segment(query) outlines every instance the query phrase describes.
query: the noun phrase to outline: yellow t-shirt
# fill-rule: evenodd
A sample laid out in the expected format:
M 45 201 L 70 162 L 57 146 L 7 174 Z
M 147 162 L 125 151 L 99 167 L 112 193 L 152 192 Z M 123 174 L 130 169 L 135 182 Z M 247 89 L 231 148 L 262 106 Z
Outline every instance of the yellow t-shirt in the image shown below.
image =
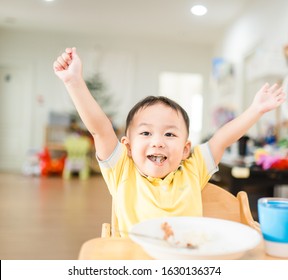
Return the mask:
M 207 143 L 196 146 L 190 157 L 183 162 L 176 171 L 170 173 L 164 179 L 148 177 L 143 176 L 138 170 L 130 157 L 128 157 L 126 147 L 119 142 L 113 153 L 107 160 L 99 162 L 102 173 L 115 204 L 115 208 L 119 226 L 119 231 L 128 232 L 132 225 L 147 219 L 169 216 L 202 216 L 202 208 L 201 191 L 211 177 L 218 169 L 214 162 Z

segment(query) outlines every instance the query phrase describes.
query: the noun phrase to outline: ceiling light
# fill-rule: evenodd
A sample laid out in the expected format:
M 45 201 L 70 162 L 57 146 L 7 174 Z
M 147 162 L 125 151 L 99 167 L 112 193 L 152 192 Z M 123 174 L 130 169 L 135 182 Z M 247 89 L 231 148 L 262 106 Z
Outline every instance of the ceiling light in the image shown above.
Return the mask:
M 207 12 L 207 8 L 205 6 L 201 5 L 196 5 L 191 8 L 191 13 L 198 16 L 202 16 L 206 14 Z

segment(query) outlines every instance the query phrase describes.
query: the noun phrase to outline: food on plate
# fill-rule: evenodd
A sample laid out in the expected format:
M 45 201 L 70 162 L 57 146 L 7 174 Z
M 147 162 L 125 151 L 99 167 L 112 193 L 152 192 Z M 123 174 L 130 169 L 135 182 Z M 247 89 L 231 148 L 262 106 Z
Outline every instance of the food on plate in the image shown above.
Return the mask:
M 164 232 L 164 234 L 163 239 L 169 243 L 170 245 L 187 248 L 192 249 L 198 248 L 197 247 L 197 245 L 185 240 L 180 241 L 175 238 L 174 232 L 171 226 L 168 222 L 165 222 L 161 224 L 161 228 Z
M 161 226 L 161 228 L 164 232 L 164 240 L 168 240 L 171 236 L 174 236 L 174 233 L 171 226 L 166 222 L 164 222 Z

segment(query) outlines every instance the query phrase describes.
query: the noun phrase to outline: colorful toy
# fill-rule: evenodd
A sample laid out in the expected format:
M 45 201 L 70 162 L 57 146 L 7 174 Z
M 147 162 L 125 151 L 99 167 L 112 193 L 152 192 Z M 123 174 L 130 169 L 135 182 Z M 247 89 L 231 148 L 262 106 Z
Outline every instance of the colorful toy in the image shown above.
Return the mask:
M 288 169 L 288 158 L 278 155 L 270 155 L 269 152 L 264 149 L 259 149 L 254 153 L 256 163 L 257 165 L 262 167 L 265 170 L 272 169 L 276 169 L 283 170 Z
M 50 174 L 62 174 L 64 168 L 65 160 L 66 156 L 62 156 L 54 159 L 52 158 L 48 148 L 46 147 L 45 147 L 42 152 L 38 154 L 39 159 L 40 163 L 40 168 L 41 176 L 46 176 Z

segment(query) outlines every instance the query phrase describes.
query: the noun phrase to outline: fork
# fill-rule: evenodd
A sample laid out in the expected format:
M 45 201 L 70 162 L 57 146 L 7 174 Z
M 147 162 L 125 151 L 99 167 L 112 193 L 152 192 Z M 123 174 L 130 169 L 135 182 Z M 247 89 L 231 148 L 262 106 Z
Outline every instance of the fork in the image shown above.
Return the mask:
M 122 231 L 118 230 L 117 232 L 129 235 L 151 239 L 160 241 L 164 242 L 163 241 L 170 245 L 171 247 L 180 248 L 192 249 L 196 249 L 199 247 L 196 245 L 194 245 L 190 243 L 185 244 L 185 245 L 180 243 L 182 242 L 175 240 L 175 239 L 174 235 L 169 237 L 168 239 L 163 238 L 155 236 L 151 236 L 147 234 L 145 234 L 133 232 Z

